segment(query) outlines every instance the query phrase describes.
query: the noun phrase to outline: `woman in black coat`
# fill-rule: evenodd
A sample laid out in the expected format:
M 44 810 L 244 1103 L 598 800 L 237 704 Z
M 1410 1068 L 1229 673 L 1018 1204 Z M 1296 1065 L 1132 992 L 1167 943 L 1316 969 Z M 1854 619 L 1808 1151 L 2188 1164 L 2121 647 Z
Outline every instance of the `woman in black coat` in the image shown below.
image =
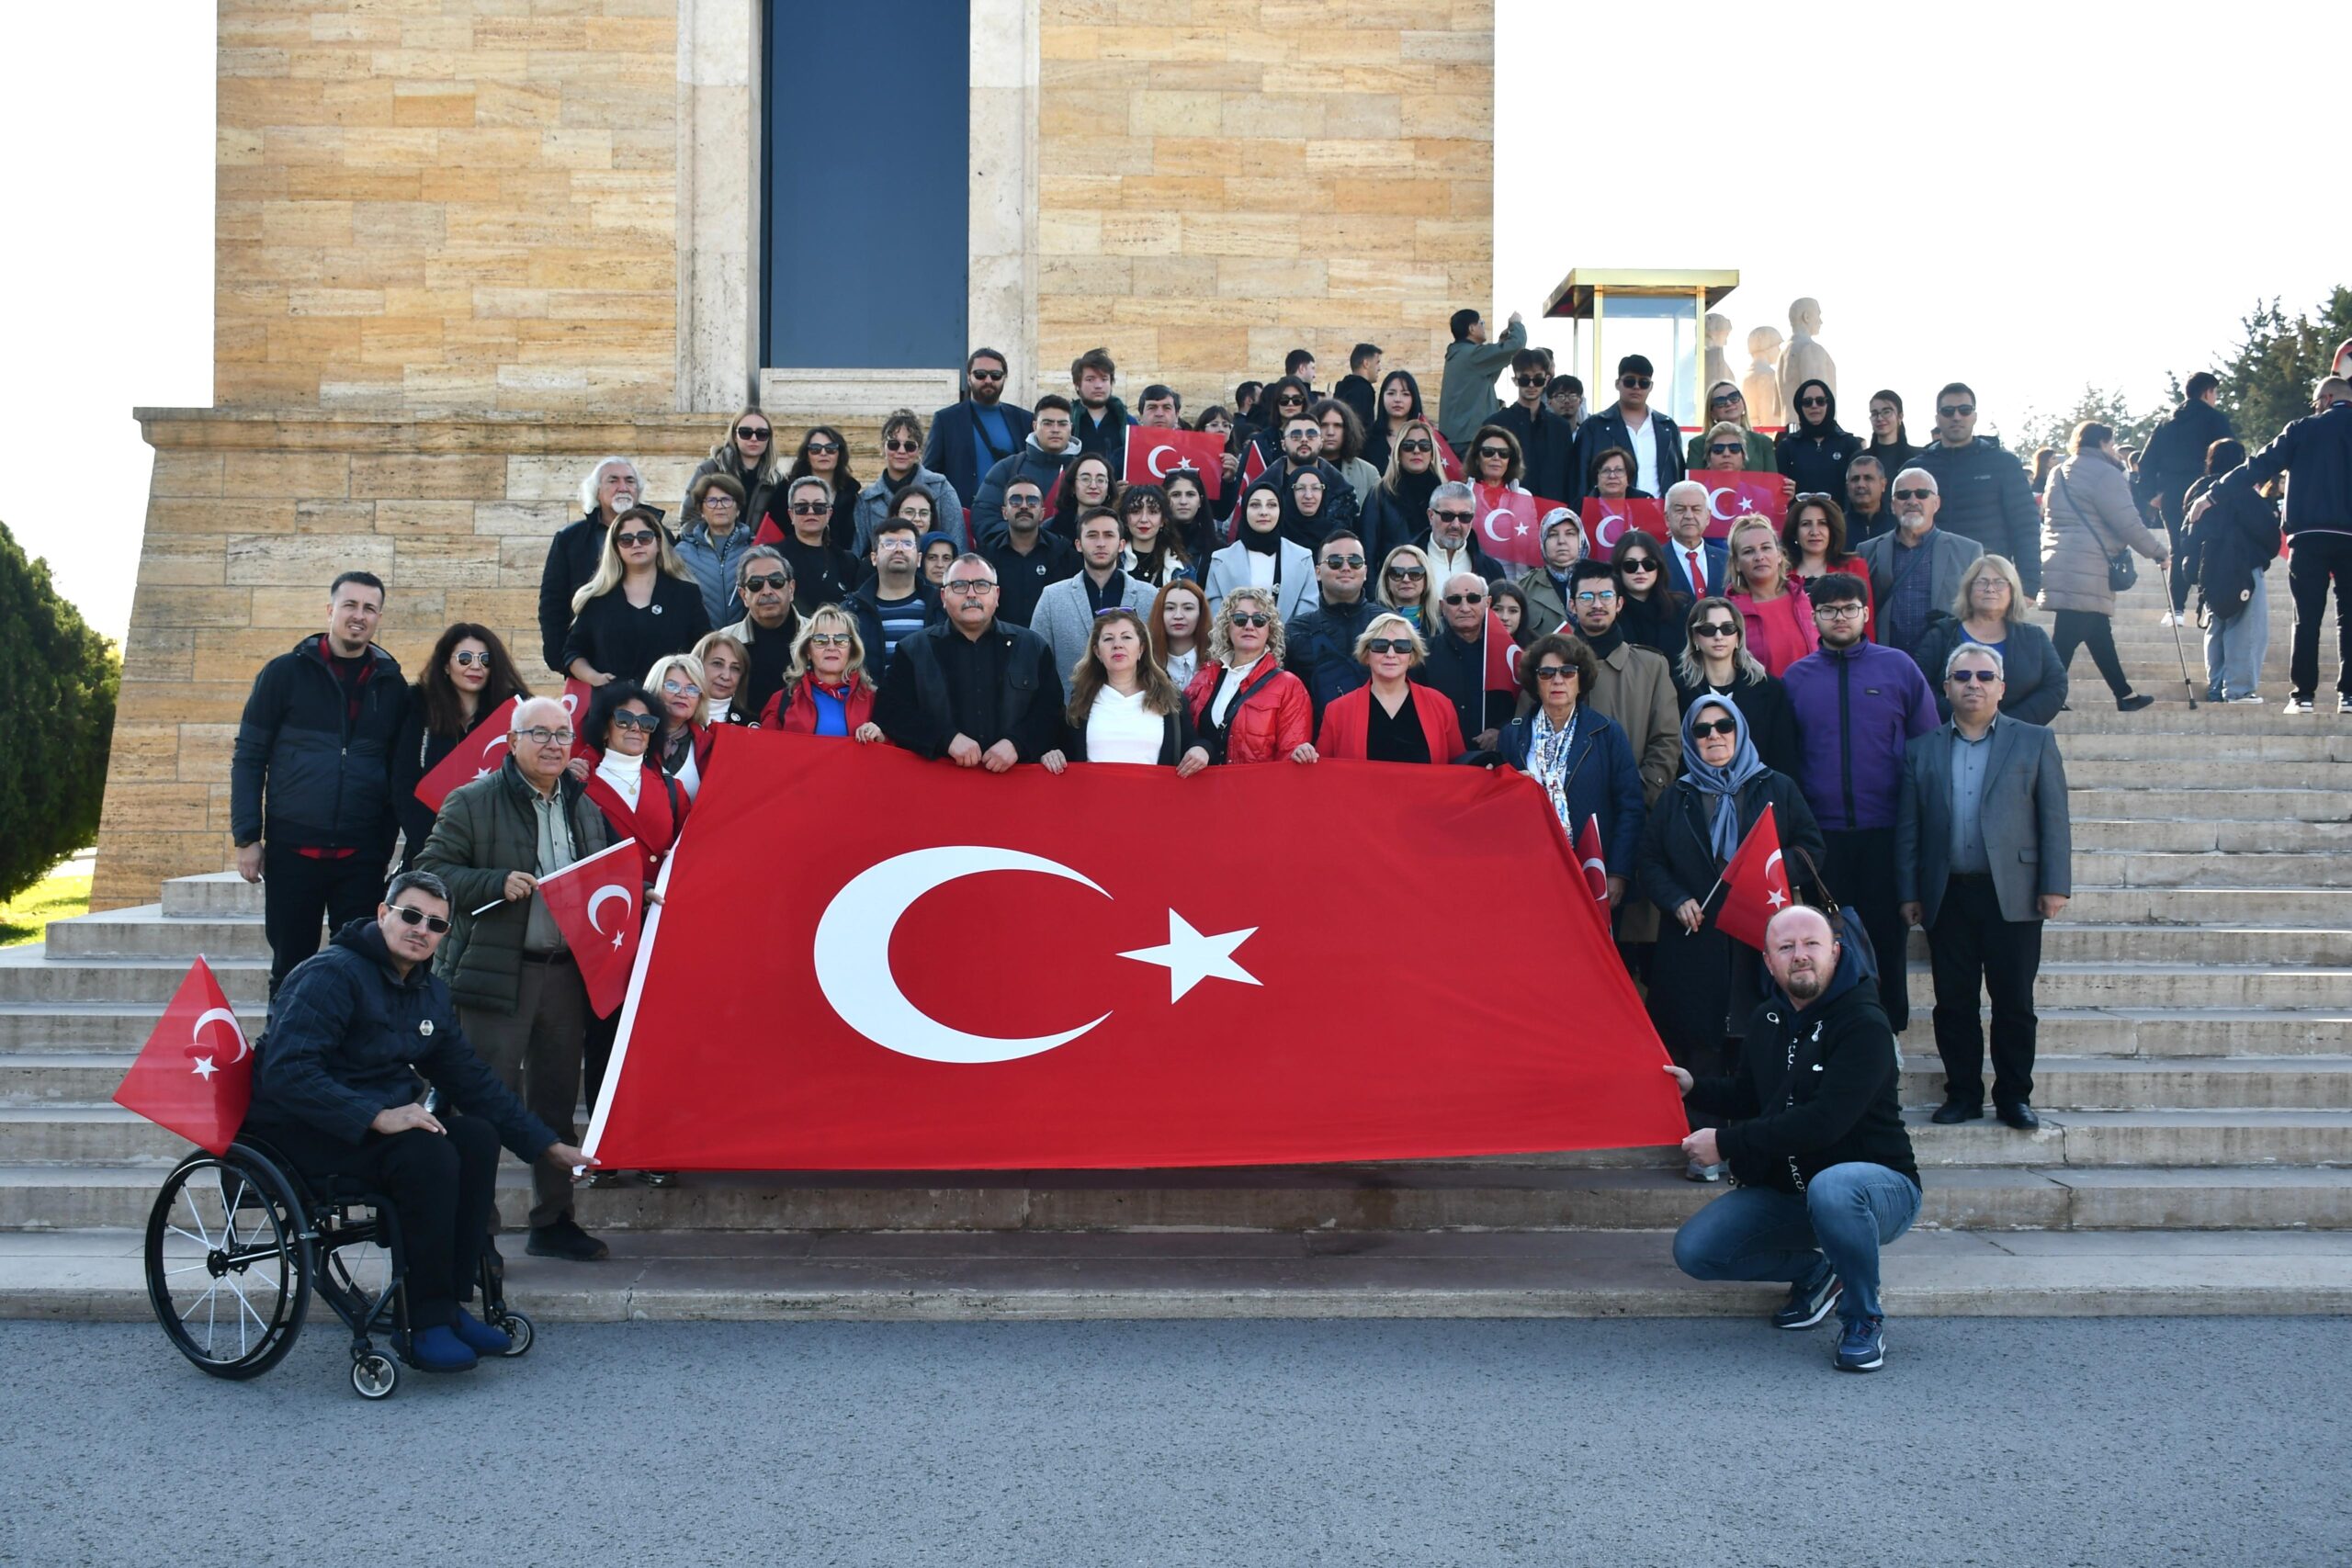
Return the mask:
M 389 762 L 394 811 L 403 834 L 401 871 L 411 870 L 438 815 L 417 798 L 415 791 L 424 779 L 511 698 L 531 696 L 499 637 L 488 627 L 466 621 L 449 626 L 437 640 L 421 679 L 414 685 L 402 727 L 394 743 Z
M 1664 547 L 1657 537 L 1642 529 L 1628 529 L 1620 536 L 1611 559 L 1617 567 L 1623 585 L 1618 626 L 1629 640 L 1660 652 L 1672 667 L 1687 648 L 1687 619 L 1690 600 L 1670 586 Z
M 573 598 L 574 619 L 562 651 L 564 671 L 594 687 L 617 678 L 641 681 L 653 663 L 664 656 L 689 651 L 711 628 L 699 584 L 679 557 L 657 517 L 645 508 L 634 508 L 619 515 L 609 529 L 596 574 Z
M 2003 715 L 2047 727 L 2068 699 L 2068 675 L 2049 635 L 2024 616 L 2028 602 L 2012 564 L 2004 556 L 1989 555 L 1977 558 L 1963 571 L 1951 615 L 1934 616 L 1913 653 L 1935 694 L 1939 716 L 1948 720 L 1951 716 L 1944 687 L 1944 670 L 1953 649 L 1965 644 L 1989 648 L 2001 655 L 2005 685 L 1999 709 Z
M 1792 423 L 1776 437 L 1775 460 L 1779 472 L 1792 481 L 1796 494 L 1815 493 L 1844 501 L 1846 465 L 1864 448 L 1861 440 L 1838 425 L 1836 396 L 1826 383 L 1816 378 L 1804 381 L 1795 390 L 1789 412 Z M 1890 488 L 1894 475 L 1888 473 Z
M 1694 702 L 1710 695 L 1729 697 L 1738 704 L 1760 761 L 1776 773 L 1794 777 L 1799 768 L 1800 742 L 1792 708 L 1781 680 L 1770 675 L 1745 648 L 1745 623 L 1736 607 L 1723 597 L 1707 597 L 1693 604 L 1684 616 L 1685 647 L 1668 666 L 1677 689 L 1679 709 L 1687 716 Z
M 1734 699 L 1707 695 L 1684 716 L 1684 773 L 1659 797 L 1648 814 L 1636 866 L 1637 887 L 1663 914 L 1647 979 L 1647 1007 L 1654 1024 L 1676 1064 L 1701 1077 L 1728 1074 L 1749 1014 L 1762 996 L 1760 953 L 1718 931 L 1713 920 L 1722 902 L 1716 883 L 1742 839 L 1768 806 L 1772 808 L 1791 891 L 1801 903 L 1813 893 L 1812 872 L 1826 851 L 1815 819 L 1793 779 L 1764 765 L 1750 740 L 1747 720 Z M 1698 724 L 1714 725 L 1728 716 L 1735 733 L 1693 735 Z M 1720 1179 L 1720 1168 L 1690 1167 L 1691 1179 Z

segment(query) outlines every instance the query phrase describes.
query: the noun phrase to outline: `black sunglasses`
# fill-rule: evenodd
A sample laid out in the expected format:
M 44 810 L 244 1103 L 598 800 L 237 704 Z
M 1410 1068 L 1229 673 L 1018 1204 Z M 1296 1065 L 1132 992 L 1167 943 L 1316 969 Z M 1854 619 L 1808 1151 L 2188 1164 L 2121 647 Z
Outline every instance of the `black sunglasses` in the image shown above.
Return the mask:
M 1473 512 L 1444 509 L 1432 509 L 1434 516 L 1440 520 L 1450 523 L 1467 523 L 1473 521 L 1475 515 Z
M 1798 407 L 1826 407 L 1827 402 L 1826 398 L 1818 395 L 1798 398 Z
M 821 516 L 830 513 L 832 508 L 830 502 L 796 502 L 791 503 L 789 510 L 794 515 L 808 516 Z
M 625 547 L 650 544 L 653 543 L 658 536 L 649 531 L 632 531 L 616 536 L 617 545 Z
M 1508 459 L 1510 454 L 1508 448 L 1497 446 L 1481 446 L 1476 449 L 1476 456 L 1480 458 L 1496 458 Z
M 1520 386 L 1532 386 L 1539 387 L 1546 384 L 1547 378 L 1541 375 L 1521 375 L 1514 378 L 1515 383 Z
M 1336 554 L 1324 557 L 1322 564 L 1330 570 L 1359 569 L 1366 565 L 1366 559 L 1363 556 L 1355 554 Z
M 1450 605 L 1461 605 L 1484 603 L 1487 596 L 1483 593 L 1471 592 L 1469 593 L 1452 593 L 1444 596 L 1443 603 Z
M 742 586 L 746 591 L 756 592 L 765 589 L 784 590 L 792 586 L 793 579 L 789 573 L 773 573 L 762 575 L 758 574 L 746 576 L 743 580 Z
M 1619 383 L 1622 387 L 1639 389 L 1653 387 L 1653 378 L 1629 375 L 1621 378 Z
M 1948 680 L 1964 682 L 1974 682 L 1989 683 L 2001 681 L 2003 676 L 1995 671 L 1980 669 L 1955 669 L 1948 672 Z
M 1744 451 L 1744 443 L 1711 443 L 1707 448 L 1710 454 L 1737 454 Z
M 1408 638 L 1376 637 L 1368 639 L 1364 645 L 1366 653 L 1376 654 L 1393 653 L 1409 655 L 1416 651 L 1414 642 Z
M 921 451 L 921 444 L 910 441 L 893 440 L 884 442 L 885 450 L 895 453 L 915 453 Z
M 827 455 L 838 453 L 842 449 L 839 444 L 826 440 L 811 440 L 806 444 L 804 450 L 810 455 Z
M 1006 373 L 1002 370 L 989 370 L 974 368 L 967 371 L 967 378 L 972 380 L 993 381 L 1004 380 Z
M 1649 572 L 1658 570 L 1657 562 L 1648 558 L 1643 557 L 1621 558 L 1617 564 L 1621 572 Z
M 1398 442 L 1396 449 L 1401 452 L 1430 452 L 1434 449 L 1431 442 L 1425 439 L 1415 438 Z
M 1574 666 L 1547 665 L 1538 666 L 1535 671 L 1536 678 L 1540 681 L 1556 681 L 1580 677 L 1580 671 Z
M 1900 489 L 1894 491 L 1894 497 L 1898 500 L 1914 500 L 1926 499 L 1938 493 L 1935 490 L 1925 488 L 1915 488 L 1911 489 Z
M 1271 623 L 1272 617 L 1261 612 L 1238 612 L 1230 616 L 1230 624 L 1238 626 L 1263 627 Z
M 1944 405 L 1939 407 L 1938 412 L 1940 417 L 1965 417 L 1973 413 L 1975 410 L 1973 403 Z
M 767 427 L 739 426 L 735 430 L 734 434 L 739 440 L 749 441 L 765 441 L 771 438 L 772 431 Z
M 1741 627 L 1737 622 L 1706 622 L 1691 628 L 1694 635 L 1702 637 L 1734 637 L 1739 635 Z
M 433 934 L 445 934 L 450 930 L 451 921 L 446 917 L 430 915 L 415 908 L 407 906 L 389 906 L 390 911 L 400 917 L 402 922 L 413 927 L 422 923 Z
M 614 714 L 612 720 L 614 724 L 626 728 L 636 728 L 650 734 L 658 729 L 662 722 L 661 716 L 649 713 L 638 713 L 623 711 Z
M 1736 735 L 1738 729 L 1737 720 L 1727 717 L 1711 721 L 1702 720 L 1694 721 L 1690 727 L 1691 734 L 1695 737 L 1702 737 L 1710 735 Z
M 1386 573 L 1387 577 L 1400 579 L 1420 579 L 1426 576 L 1424 569 L 1416 566 L 1401 565 L 1388 568 Z

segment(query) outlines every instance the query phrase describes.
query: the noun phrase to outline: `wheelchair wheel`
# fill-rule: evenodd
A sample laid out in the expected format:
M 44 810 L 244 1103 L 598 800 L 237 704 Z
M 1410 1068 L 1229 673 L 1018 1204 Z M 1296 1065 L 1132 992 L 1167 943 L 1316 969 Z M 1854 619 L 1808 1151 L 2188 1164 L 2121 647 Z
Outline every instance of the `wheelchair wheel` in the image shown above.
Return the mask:
M 378 1401 L 390 1397 L 398 1387 L 399 1367 L 393 1359 L 379 1352 L 370 1351 L 354 1358 L 350 1376 L 354 1390 L 364 1399 Z
M 183 1161 L 167 1178 L 151 1212 L 145 1240 L 145 1274 L 152 1306 L 167 1337 L 188 1360 L 210 1375 L 235 1380 L 255 1377 L 278 1363 L 299 1337 L 308 1307 L 312 1258 L 302 1214 L 286 1178 L 266 1159 L 234 1145 L 227 1157 L 198 1153 Z
M 527 1353 L 534 1342 L 535 1329 L 530 1318 L 518 1312 L 509 1312 L 491 1325 L 506 1334 L 511 1341 L 511 1347 L 500 1354 L 506 1359 L 518 1358 Z

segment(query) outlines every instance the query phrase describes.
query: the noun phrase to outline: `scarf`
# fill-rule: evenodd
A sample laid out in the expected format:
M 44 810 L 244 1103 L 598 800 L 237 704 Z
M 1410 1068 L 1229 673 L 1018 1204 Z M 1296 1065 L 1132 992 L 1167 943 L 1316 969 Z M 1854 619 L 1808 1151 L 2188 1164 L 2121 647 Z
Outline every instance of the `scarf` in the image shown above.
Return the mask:
M 1573 753 L 1581 705 L 1569 714 L 1566 726 L 1555 729 L 1546 713 L 1539 706 L 1532 716 L 1528 772 L 1543 785 L 1561 823 L 1573 840 L 1576 830 L 1566 793 L 1569 758 Z
M 1736 854 L 1741 836 L 1737 807 L 1738 793 L 1747 782 L 1769 771 L 1761 762 L 1750 739 L 1748 721 L 1732 698 L 1710 695 L 1695 703 L 1682 728 L 1683 780 L 1698 791 L 1710 814 L 1710 846 L 1717 861 L 1727 863 Z M 1692 735 L 1692 723 L 1709 708 L 1721 708 L 1737 723 L 1736 748 L 1731 761 L 1719 769 L 1703 761 Z

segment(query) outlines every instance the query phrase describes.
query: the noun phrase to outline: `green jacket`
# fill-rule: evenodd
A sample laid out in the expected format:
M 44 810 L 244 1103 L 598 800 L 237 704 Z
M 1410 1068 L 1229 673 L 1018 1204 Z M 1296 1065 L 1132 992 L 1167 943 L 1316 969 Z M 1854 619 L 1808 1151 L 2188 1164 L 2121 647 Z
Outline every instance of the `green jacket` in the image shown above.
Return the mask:
M 1510 366 L 1513 355 L 1527 344 L 1527 331 L 1523 323 L 1508 327 L 1498 341 L 1482 344 L 1463 340 L 1449 344 L 1444 360 L 1438 410 L 1439 431 L 1458 452 L 1467 446 L 1480 426 L 1503 406 L 1494 389 L 1496 378 Z
M 511 1016 L 517 1004 L 529 901 L 500 902 L 510 872 L 537 873 L 537 835 L 529 786 L 510 757 L 495 774 L 461 786 L 447 796 L 415 865 L 442 878 L 451 890 L 453 928 L 434 963 L 458 1006 Z M 617 841 L 602 811 L 568 772 L 558 782 L 567 810 L 575 857 L 582 859 Z M 469 912 L 497 902 L 478 919 Z
M 1747 472 L 1777 473 L 1776 447 L 1772 439 L 1750 430 L 1744 430 L 1745 463 Z M 1693 435 L 1688 445 L 1686 462 L 1693 478 L 1706 468 L 1707 432 L 1703 430 Z

